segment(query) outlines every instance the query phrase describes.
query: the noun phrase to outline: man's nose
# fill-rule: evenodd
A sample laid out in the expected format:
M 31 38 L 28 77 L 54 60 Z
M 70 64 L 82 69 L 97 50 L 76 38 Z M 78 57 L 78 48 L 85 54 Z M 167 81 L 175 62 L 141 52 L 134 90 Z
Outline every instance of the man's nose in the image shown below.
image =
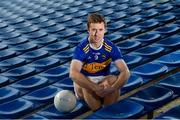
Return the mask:
M 94 35 L 97 35 L 98 31 L 96 30 L 95 29 Z

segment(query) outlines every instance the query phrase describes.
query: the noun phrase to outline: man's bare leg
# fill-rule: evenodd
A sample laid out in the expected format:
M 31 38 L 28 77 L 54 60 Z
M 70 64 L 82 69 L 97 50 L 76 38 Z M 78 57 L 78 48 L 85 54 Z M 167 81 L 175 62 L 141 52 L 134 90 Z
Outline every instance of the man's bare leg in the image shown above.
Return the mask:
M 78 97 L 85 100 L 85 101 L 91 109 L 92 110 L 94 111 L 101 107 L 101 102 L 99 97 L 92 91 L 86 89 L 79 86 L 78 84 L 74 83 L 75 91 Z
M 88 89 L 83 88 L 83 95 L 84 99 L 88 105 L 91 109 L 93 111 L 95 111 L 101 107 L 102 105 L 100 98 L 100 97 L 95 94 L 96 93 L 90 90 L 86 90 Z
M 103 105 L 105 106 L 109 105 L 118 101 L 120 94 L 120 90 L 119 89 L 114 92 L 105 96 L 104 99 Z M 106 82 L 106 85 L 108 83 L 111 87 L 112 83 L 113 85 L 116 80 L 117 80 L 117 76 L 111 75 L 108 76 L 104 79 L 106 80 L 102 82 Z
M 74 82 L 74 87 L 76 95 L 76 97 L 80 98 L 78 99 L 83 99 L 83 93 L 82 89 L 79 85 Z

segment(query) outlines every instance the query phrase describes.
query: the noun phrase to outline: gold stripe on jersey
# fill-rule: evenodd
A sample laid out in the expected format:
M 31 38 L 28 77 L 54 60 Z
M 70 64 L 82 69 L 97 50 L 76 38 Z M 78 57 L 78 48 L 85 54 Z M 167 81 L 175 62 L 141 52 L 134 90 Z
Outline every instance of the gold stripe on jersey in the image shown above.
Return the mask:
M 106 51 L 111 52 L 111 50 L 105 48 Z
M 112 48 L 111 46 L 107 45 L 108 44 L 104 42 L 104 46 L 106 51 L 111 52 Z
M 83 50 L 85 53 L 89 52 L 89 44 L 87 44 L 83 49 Z

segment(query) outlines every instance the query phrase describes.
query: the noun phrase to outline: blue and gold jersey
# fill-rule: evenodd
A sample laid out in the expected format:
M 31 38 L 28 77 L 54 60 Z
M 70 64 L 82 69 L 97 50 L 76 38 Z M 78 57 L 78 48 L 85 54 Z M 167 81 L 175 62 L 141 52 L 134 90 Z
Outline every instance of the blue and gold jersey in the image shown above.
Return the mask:
M 76 48 L 74 54 L 73 59 L 80 60 L 82 63 L 83 61 L 83 66 L 81 72 L 82 73 L 87 76 L 104 76 L 109 74 L 110 72 L 110 65 L 112 61 L 116 61 L 118 59 L 122 59 L 122 55 L 120 50 L 119 50 L 117 46 L 116 46 L 110 41 L 106 39 L 105 38 L 102 47 L 100 49 L 96 50 L 92 48 L 91 47 L 89 43 L 88 38 L 87 38 L 81 42 Z

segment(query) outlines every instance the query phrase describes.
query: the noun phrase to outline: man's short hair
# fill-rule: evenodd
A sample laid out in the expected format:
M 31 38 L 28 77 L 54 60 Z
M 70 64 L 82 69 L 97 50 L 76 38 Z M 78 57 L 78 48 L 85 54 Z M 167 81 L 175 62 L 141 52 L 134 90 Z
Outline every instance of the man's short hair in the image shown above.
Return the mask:
M 96 13 L 92 13 L 88 15 L 87 24 L 87 28 L 89 29 L 91 23 L 99 23 L 103 22 L 105 26 L 106 29 L 107 24 L 105 20 L 104 16 L 99 13 L 95 12 Z

